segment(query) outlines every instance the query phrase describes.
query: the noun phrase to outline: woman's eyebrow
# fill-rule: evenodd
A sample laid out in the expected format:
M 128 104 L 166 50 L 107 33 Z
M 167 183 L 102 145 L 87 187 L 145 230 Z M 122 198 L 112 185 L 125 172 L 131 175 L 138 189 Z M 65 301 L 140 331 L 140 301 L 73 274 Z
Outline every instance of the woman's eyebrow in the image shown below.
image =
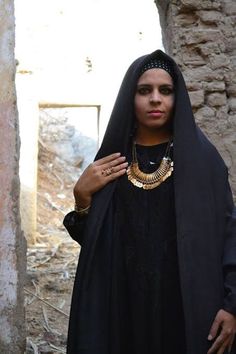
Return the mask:
M 152 84 L 148 83 L 141 83 L 137 84 L 137 86 L 150 86 Z

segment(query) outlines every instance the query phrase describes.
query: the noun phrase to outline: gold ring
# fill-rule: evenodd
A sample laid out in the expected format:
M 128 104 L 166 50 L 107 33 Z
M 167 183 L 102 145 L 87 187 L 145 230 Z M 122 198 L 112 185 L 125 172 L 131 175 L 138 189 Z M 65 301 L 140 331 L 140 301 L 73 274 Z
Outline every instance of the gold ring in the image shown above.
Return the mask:
M 109 176 L 113 173 L 113 168 L 108 168 L 104 170 L 102 170 L 102 175 Z

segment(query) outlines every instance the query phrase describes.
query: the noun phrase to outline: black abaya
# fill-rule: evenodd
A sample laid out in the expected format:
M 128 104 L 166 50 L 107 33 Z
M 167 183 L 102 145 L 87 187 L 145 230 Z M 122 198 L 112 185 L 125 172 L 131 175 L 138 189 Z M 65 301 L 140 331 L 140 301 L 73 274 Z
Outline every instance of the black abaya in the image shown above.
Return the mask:
M 111 303 L 110 291 L 121 299 L 131 292 L 126 283 L 133 284 L 132 289 L 140 285 L 131 275 L 138 273 L 131 261 L 127 269 L 127 256 L 133 253 L 128 251 L 130 243 L 136 246 L 137 236 L 142 240 L 147 223 L 142 221 L 151 213 L 158 219 L 158 211 L 163 211 L 157 204 L 161 188 L 150 192 L 150 208 L 139 206 L 145 202 L 143 196 L 136 200 L 139 210 L 132 210 L 121 203 L 120 213 L 126 207 L 128 217 L 122 225 L 132 227 L 128 223 L 132 221 L 130 215 L 135 216 L 139 226 L 143 225 L 133 240 L 124 240 L 125 233 L 114 234 L 114 226 L 118 216 L 114 212 L 114 202 L 119 204 L 116 193 L 121 186 L 118 179 L 110 183 L 93 195 L 91 207 L 86 221 L 80 220 L 74 211 L 65 216 L 64 223 L 70 235 L 82 245 L 72 298 L 67 350 L 67 354 L 110 354 L 111 342 L 111 333 L 117 333 L 112 338 L 118 347 L 120 335 L 128 345 L 122 354 L 131 354 L 134 346 L 142 342 L 148 345 L 155 342 L 157 326 L 145 326 L 161 318 L 161 325 L 164 330 L 161 336 L 164 340 L 164 353 L 171 353 L 172 349 L 167 347 L 176 341 L 173 337 L 180 328 L 181 339 L 185 328 L 186 350 L 179 353 L 198 354 L 206 354 L 210 344 L 207 337 L 217 312 L 222 309 L 236 315 L 236 213 L 228 180 L 227 168 L 219 154 L 195 123 L 187 90 L 183 77 L 175 62 L 166 54 L 159 50 L 137 59 L 127 71 L 117 97 L 104 138 L 95 160 L 116 152 L 127 155 L 131 135 L 134 129 L 134 98 L 138 79 L 144 65 L 154 58 L 162 58 L 172 66 L 175 75 L 175 106 L 173 114 L 174 166 L 174 173 L 172 178 L 163 183 L 163 188 L 169 185 L 173 178 L 175 212 L 177 247 L 173 246 L 173 256 L 167 257 L 165 264 L 169 267 L 176 254 L 178 255 L 178 267 L 173 267 L 168 271 L 163 269 L 162 274 L 170 275 L 163 280 L 153 281 L 152 272 L 146 272 L 158 266 L 152 262 L 153 257 L 146 257 L 148 261 L 145 265 L 144 281 L 140 281 L 147 291 L 151 286 L 153 297 L 145 296 L 146 308 L 140 296 L 132 295 L 129 302 Z M 172 316 L 174 309 L 180 309 L 180 317 L 183 318 L 180 293 L 183 299 L 185 326 L 180 323 L 178 313 Z M 166 311 L 167 315 L 155 316 L 155 303 L 158 312 L 160 307 Z M 151 318 L 152 313 L 153 319 L 144 323 L 144 327 L 140 328 L 139 318 Z M 139 244 L 143 255 L 147 254 L 146 241 Z M 160 236 L 158 227 L 149 234 L 154 238 Z M 114 244 L 116 244 L 119 257 L 119 263 L 115 261 Z M 159 255 L 160 248 L 149 249 L 150 254 Z M 134 323 L 136 336 L 137 340 L 133 340 L 134 336 L 130 323 Z M 111 322 L 111 315 L 118 319 L 118 323 Z M 169 284 L 169 279 L 175 279 L 174 284 Z M 181 292 L 175 286 L 181 285 Z M 124 278 L 117 275 L 127 274 Z M 154 272 L 156 279 L 159 272 Z M 137 190 L 137 193 L 148 194 Z M 124 266 L 127 273 L 122 272 Z M 136 257 L 141 262 L 142 258 Z
M 114 204 L 115 210 L 113 240 L 112 286 L 111 297 L 111 354 L 120 354 L 124 353 L 135 354 L 154 354 L 158 353 L 167 354 L 185 354 L 185 337 L 184 320 L 179 279 L 177 249 L 173 177 L 169 178 L 158 187 L 151 190 L 146 190 L 135 187 L 125 175 L 119 181 L 114 197 Z M 152 172 L 158 167 L 166 149 L 167 143 L 154 146 L 137 146 L 137 152 L 140 168 L 145 172 Z

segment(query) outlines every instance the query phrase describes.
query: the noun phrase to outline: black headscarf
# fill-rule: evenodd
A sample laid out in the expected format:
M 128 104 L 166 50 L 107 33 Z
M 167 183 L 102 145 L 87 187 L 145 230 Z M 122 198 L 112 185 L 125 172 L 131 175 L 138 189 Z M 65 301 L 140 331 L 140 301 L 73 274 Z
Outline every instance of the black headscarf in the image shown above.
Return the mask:
M 134 98 L 138 80 L 142 72 L 143 67 L 151 60 L 158 58 L 165 61 L 172 68 L 174 79 L 175 103 L 173 117 L 174 166 L 175 186 L 176 213 L 178 228 L 180 232 L 185 232 L 185 223 L 182 219 L 186 220 L 191 218 L 193 213 L 197 215 L 197 210 L 193 212 L 194 204 L 189 208 L 188 201 L 185 204 L 182 198 L 182 194 L 187 194 L 196 204 L 196 208 L 206 209 L 206 215 L 210 208 L 205 202 L 212 200 L 211 195 L 211 167 L 214 162 L 218 163 L 225 172 L 225 166 L 223 161 L 214 147 L 196 125 L 193 114 L 189 97 L 183 76 L 174 60 L 159 49 L 150 54 L 140 57 L 133 62 L 127 71 L 122 82 L 101 146 L 94 160 L 99 159 L 112 153 L 119 152 L 123 155 L 126 155 L 133 132 L 135 119 L 134 106 Z M 91 223 L 90 227 L 91 233 L 93 233 L 89 247 L 89 257 L 92 259 L 96 245 L 97 237 L 115 188 L 116 180 L 106 186 L 94 195 L 89 217 Z M 86 271 L 89 272 L 89 267 L 86 267 Z
M 119 91 L 104 137 L 100 148 L 95 159 L 98 159 L 114 152 L 121 152 L 122 154 L 126 154 L 128 143 L 133 130 L 135 117 L 134 110 L 134 98 L 136 90 L 137 82 L 146 64 L 150 63 L 153 60 L 158 59 L 166 63 L 173 73 L 174 77 L 177 70 L 179 71 L 174 61 L 159 49 L 151 54 L 143 56 L 134 61 L 129 68 L 124 78 Z M 174 84 L 176 79 L 174 78 Z M 179 73 L 182 77 L 180 71 Z

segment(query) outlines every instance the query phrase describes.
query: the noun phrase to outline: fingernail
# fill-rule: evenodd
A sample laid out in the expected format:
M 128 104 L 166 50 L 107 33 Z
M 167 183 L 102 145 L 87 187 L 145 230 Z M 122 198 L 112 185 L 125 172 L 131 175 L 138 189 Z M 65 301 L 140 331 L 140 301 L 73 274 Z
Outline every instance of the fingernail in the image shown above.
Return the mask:
M 208 340 L 212 340 L 213 338 L 211 334 L 208 335 Z

